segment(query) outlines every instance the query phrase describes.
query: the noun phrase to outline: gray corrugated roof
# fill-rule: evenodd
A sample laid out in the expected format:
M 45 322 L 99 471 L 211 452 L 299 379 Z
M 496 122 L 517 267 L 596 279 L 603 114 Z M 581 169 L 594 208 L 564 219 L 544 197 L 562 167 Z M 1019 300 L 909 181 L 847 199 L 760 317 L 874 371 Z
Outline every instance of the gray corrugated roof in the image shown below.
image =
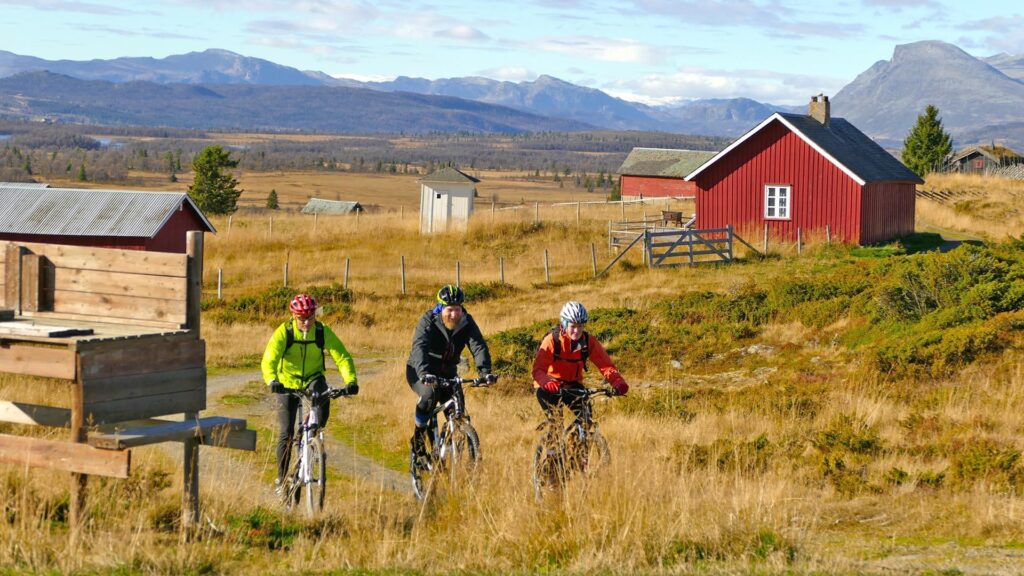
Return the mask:
M 779 112 L 781 116 L 833 158 L 861 178 L 864 182 L 891 181 L 912 181 L 918 183 L 924 183 L 921 178 L 883 148 L 849 122 L 842 118 L 831 118 L 826 126 L 809 116 Z
M 362 207 L 358 202 L 326 200 L 326 199 L 311 198 L 300 212 L 308 214 L 314 213 L 337 214 L 345 214 L 362 209 Z
M 425 183 L 478 183 L 480 180 L 464 173 L 453 167 L 445 167 L 426 176 L 419 181 Z
M 43 188 L 37 185 L 22 186 L 10 183 L 0 186 L 0 233 L 84 236 L 153 237 L 183 204 L 191 208 L 207 226 L 208 231 L 216 231 L 186 193 L 58 188 Z
M 717 152 L 668 149 L 646 148 L 634 148 L 629 154 L 617 172 L 621 175 L 652 176 L 682 178 L 714 156 Z

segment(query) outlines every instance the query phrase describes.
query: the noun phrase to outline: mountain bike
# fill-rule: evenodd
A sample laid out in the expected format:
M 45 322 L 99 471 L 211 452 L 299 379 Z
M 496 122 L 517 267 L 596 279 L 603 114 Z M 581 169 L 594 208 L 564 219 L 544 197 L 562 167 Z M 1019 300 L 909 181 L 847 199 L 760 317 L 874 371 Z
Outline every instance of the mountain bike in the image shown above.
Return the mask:
M 284 481 L 282 499 L 286 510 L 291 511 L 299 506 L 304 491 L 306 502 L 305 510 L 308 517 L 315 517 L 323 508 L 326 485 L 326 457 L 323 430 L 317 418 L 317 411 L 312 408 L 323 398 L 333 399 L 347 395 L 344 389 L 330 387 L 319 393 L 310 387 L 302 390 L 287 390 L 288 394 L 299 397 L 302 401 L 304 416 L 300 429 L 293 442 L 292 454 L 294 461 Z
M 544 430 L 534 450 L 533 479 L 536 500 L 541 501 L 545 491 L 562 488 L 573 474 L 591 475 L 610 463 L 610 452 L 606 441 L 598 429 L 598 423 L 593 419 L 592 396 L 616 396 L 612 388 L 567 388 L 562 390 L 562 395 L 577 396 L 569 403 L 580 405 L 579 413 L 572 423 L 563 429 L 560 405 L 556 417 L 546 418 L 536 430 Z
M 467 379 L 456 377 L 451 379 L 438 378 L 435 386 L 451 388 L 451 395 L 449 399 L 435 407 L 431 414 L 424 441 L 419 451 L 415 446 L 410 449 L 410 471 L 414 492 L 417 499 L 423 501 L 431 492 L 437 478 L 445 478 L 451 486 L 456 486 L 470 477 L 480 457 L 479 437 L 465 410 L 462 387 L 465 383 L 473 387 L 489 386 L 487 378 Z M 445 424 L 438 426 L 438 414 L 444 414 Z

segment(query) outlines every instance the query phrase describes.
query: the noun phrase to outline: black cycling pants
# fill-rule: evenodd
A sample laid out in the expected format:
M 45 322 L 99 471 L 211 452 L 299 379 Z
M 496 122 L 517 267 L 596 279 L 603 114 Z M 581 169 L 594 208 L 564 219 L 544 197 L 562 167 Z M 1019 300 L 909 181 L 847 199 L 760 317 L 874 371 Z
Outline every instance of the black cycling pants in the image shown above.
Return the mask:
M 438 403 L 447 402 L 452 396 L 452 387 L 437 384 L 429 386 L 420 381 L 413 368 L 407 365 L 407 381 L 410 387 L 419 397 L 415 410 L 415 421 L 417 427 L 421 428 L 429 424 L 430 415 Z M 459 396 L 460 405 L 465 406 L 464 396 Z
M 301 408 L 301 398 L 291 394 L 279 394 L 277 398 L 278 405 L 277 409 L 278 431 L 276 450 L 278 469 L 278 479 L 283 480 L 288 472 L 291 449 Z M 317 419 L 321 426 L 325 426 L 330 414 L 330 398 L 322 397 L 314 407 L 317 411 Z M 325 376 L 321 375 L 308 385 L 315 391 L 321 392 L 326 390 L 328 386 Z
M 554 417 L 561 418 L 561 406 L 568 406 L 578 418 L 583 408 L 584 399 L 580 396 L 569 393 L 552 393 L 547 391 L 542 388 L 537 388 L 536 391 L 537 400 L 548 418 Z M 586 387 L 581 383 L 577 382 L 564 382 L 562 388 L 583 389 Z

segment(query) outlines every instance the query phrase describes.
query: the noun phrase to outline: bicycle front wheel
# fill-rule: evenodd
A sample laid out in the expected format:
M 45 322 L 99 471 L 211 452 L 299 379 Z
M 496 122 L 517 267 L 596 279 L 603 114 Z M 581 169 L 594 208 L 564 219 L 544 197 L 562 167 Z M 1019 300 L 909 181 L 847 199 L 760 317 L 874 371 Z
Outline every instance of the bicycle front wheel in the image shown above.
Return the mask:
M 322 438 L 315 437 L 310 440 L 308 451 L 309 476 L 305 484 L 306 500 L 306 509 L 309 517 L 313 517 L 321 512 L 324 504 L 326 484 L 326 456 Z
M 578 426 L 571 426 L 566 433 L 566 449 L 571 467 L 575 470 L 585 475 L 593 475 L 610 464 L 610 451 L 606 441 L 595 426 L 588 432 L 582 433 Z
M 480 456 L 479 440 L 477 432 L 468 421 L 462 421 L 454 424 L 442 447 L 440 459 L 452 487 L 455 487 L 469 479 L 476 467 Z

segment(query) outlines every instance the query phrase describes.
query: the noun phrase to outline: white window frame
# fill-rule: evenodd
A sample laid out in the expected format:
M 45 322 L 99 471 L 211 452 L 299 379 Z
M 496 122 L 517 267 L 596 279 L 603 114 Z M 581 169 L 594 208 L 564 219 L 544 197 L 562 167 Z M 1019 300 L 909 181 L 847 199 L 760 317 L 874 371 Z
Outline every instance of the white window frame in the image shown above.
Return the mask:
M 792 186 L 788 184 L 766 184 L 764 187 L 764 218 L 768 220 L 790 220 L 792 212 Z

